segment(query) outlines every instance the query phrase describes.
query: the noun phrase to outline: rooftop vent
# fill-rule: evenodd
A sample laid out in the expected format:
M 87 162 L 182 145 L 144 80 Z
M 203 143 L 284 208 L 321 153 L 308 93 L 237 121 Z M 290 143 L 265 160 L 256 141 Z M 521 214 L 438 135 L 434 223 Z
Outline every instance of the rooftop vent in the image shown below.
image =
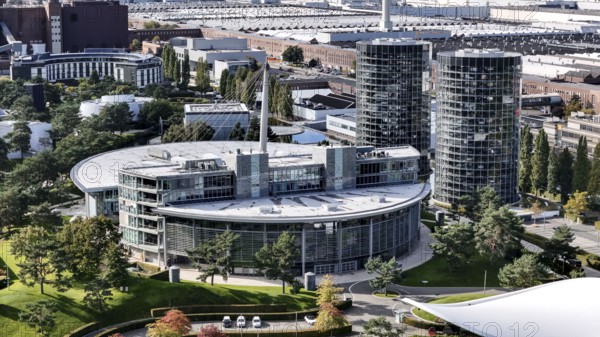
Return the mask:
M 338 205 L 336 204 L 331 203 L 327 204 L 323 204 L 323 209 L 327 212 L 334 212 L 338 210 Z
M 274 213 L 274 209 L 273 206 L 260 206 L 259 209 L 259 214 L 270 214 Z
M 371 196 L 371 201 L 377 203 L 384 203 L 386 202 L 386 198 L 385 196 L 377 195 L 373 195 L 375 196 Z

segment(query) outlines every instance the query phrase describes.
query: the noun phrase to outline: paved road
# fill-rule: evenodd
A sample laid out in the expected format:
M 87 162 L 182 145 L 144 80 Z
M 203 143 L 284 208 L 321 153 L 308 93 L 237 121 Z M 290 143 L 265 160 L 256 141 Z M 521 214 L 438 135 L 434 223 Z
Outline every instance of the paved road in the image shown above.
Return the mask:
M 529 223 L 525 225 L 526 231 L 540 235 L 548 238 L 552 237 L 554 230 L 552 229 L 566 223 L 571 229 L 575 236 L 575 239 L 572 245 L 577 246 L 591 253 L 600 255 L 600 239 L 599 234 L 593 225 L 589 225 L 579 224 L 564 218 L 556 218 L 554 218 L 543 220 L 539 220 L 535 223 L 537 224 Z

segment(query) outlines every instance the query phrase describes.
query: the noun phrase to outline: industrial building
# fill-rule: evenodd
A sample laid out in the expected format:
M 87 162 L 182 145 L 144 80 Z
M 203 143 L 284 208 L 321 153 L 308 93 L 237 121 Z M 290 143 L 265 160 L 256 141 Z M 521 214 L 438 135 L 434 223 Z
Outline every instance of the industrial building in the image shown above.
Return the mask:
M 519 135 L 519 109 L 521 69 L 521 54 L 495 50 L 482 50 L 468 49 L 454 52 L 438 53 L 437 82 L 436 143 L 435 162 L 436 166 L 434 199 L 448 205 L 457 202 L 460 196 L 471 193 L 484 186 L 492 186 L 504 204 L 518 201 L 517 186 Z
M 357 111 L 356 126 L 356 145 L 369 145 L 379 147 L 390 147 L 404 145 L 414 146 L 421 154 L 419 164 L 421 177 L 426 178 L 430 173 L 429 157 L 430 139 L 430 77 L 431 43 L 407 39 L 390 40 L 386 39 L 378 39 L 370 41 L 357 42 L 356 83 Z

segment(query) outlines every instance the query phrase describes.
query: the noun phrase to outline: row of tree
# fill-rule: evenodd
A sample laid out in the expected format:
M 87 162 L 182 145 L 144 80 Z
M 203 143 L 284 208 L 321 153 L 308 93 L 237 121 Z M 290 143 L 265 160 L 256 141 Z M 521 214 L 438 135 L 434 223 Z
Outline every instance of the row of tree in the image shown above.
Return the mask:
M 181 89 L 187 89 L 189 85 L 190 81 L 190 63 L 189 54 L 185 53 L 184 56 L 183 61 L 180 61 L 175 52 L 174 48 L 170 45 L 166 45 L 162 52 L 164 75 L 168 78 L 173 80 L 177 85 Z
M 591 163 L 588 157 L 587 140 L 585 136 L 580 137 L 577 148 L 575 159 L 567 148 L 563 149 L 558 155 L 550 146 L 546 134 L 542 128 L 534 140 L 528 125 L 522 129 L 520 149 L 519 176 L 519 190 L 525 193 L 533 192 L 537 195 L 546 192 L 553 194 L 560 193 L 564 202 L 572 192 L 582 192 L 586 191 L 593 195 L 600 194 L 600 173 L 600 153 L 600 146 L 596 146 Z

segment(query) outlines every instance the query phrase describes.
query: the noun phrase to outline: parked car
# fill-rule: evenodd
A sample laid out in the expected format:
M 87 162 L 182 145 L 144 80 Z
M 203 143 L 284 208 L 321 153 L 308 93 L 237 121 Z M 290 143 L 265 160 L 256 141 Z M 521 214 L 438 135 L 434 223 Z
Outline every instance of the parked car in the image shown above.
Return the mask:
M 262 326 L 261 320 L 259 316 L 254 316 L 252 320 L 252 326 L 255 328 L 261 328 Z
M 307 315 L 305 316 L 305 320 L 309 325 L 313 326 L 312 325 L 316 324 L 316 319 L 314 315 Z
M 240 328 L 244 328 L 246 325 L 246 320 L 244 316 L 238 316 L 236 322 L 237 327 Z
M 565 261 L 572 267 L 575 268 L 582 268 L 582 262 L 580 260 L 576 259 L 569 259 Z
M 222 321 L 224 327 L 226 328 L 230 328 L 232 326 L 232 322 L 230 316 L 224 316 L 223 320 Z

